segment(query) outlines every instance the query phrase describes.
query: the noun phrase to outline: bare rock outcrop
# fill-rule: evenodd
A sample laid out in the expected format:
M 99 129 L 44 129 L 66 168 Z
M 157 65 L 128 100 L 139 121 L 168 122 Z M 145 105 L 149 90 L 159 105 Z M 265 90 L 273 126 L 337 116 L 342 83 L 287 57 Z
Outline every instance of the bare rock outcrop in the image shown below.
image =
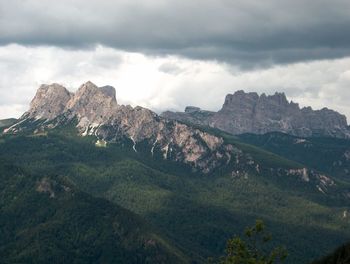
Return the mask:
M 282 132 L 301 137 L 320 136 L 327 136 L 345 138 L 350 138 L 350 130 L 345 116 L 335 111 L 325 108 L 318 110 L 314 110 L 310 107 L 300 108 L 298 104 L 293 102 L 289 102 L 284 93 L 277 93 L 268 96 L 264 94 L 259 96 L 257 93 L 246 93 L 243 91 L 238 91 L 233 94 L 228 94 L 225 99 L 222 109 L 217 112 L 204 111 L 198 108 L 192 107 L 188 108 L 185 112 L 173 112 L 167 111 L 162 114 L 163 117 L 170 119 L 198 125 L 214 127 L 233 134 L 253 133 L 260 134 L 271 132 Z
M 134 151 L 137 152 L 140 144 L 147 145 L 152 156 L 156 152 L 160 153 L 163 158 L 180 162 L 190 165 L 193 169 L 208 173 L 222 164 L 226 164 L 231 158 L 230 147 L 224 144 L 223 139 L 187 125 L 162 118 L 155 113 L 145 108 L 138 106 L 134 108 L 130 106 L 118 105 L 115 94 L 115 89 L 110 86 L 98 87 L 90 81 L 80 86 L 74 95 L 61 85 L 55 84 L 41 86 L 32 102 L 30 109 L 22 117 L 19 122 L 8 129 L 7 133 L 17 133 L 28 127 L 35 127 L 35 131 L 53 128 L 67 122 L 77 121 L 78 132 L 83 136 L 91 135 L 97 137 L 97 142 L 117 142 L 123 140 L 132 141 Z M 29 124 L 33 122 L 34 126 Z
M 112 87 L 107 90 L 104 86 L 104 88 L 100 88 L 96 86 L 96 85 L 89 81 L 81 86 L 74 95 L 67 103 L 65 110 L 71 112 L 73 116 L 77 116 L 80 122 L 79 126 L 83 128 L 88 124 L 99 124 L 110 119 L 114 112 L 117 110 L 118 106 L 117 102 L 115 98 L 115 91 Z M 113 89 L 114 93 L 110 90 Z
M 46 119 L 50 120 L 56 117 L 62 113 L 65 109 L 68 102 L 71 99 L 72 95 L 66 88 L 59 84 L 56 83 L 48 85 L 44 84 L 40 86 L 34 98 L 31 102 L 30 106 L 30 110 L 28 111 L 29 117 L 39 119 Z

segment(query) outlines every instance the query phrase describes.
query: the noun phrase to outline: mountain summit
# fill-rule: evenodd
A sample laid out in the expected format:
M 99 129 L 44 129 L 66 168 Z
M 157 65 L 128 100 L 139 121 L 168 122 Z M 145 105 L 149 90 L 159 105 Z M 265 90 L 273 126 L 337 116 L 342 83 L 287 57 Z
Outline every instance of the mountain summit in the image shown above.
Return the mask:
M 232 161 L 237 154 L 233 146 L 224 142 L 223 138 L 219 135 L 207 132 L 182 122 L 217 128 L 234 134 L 251 133 L 261 134 L 272 131 L 279 131 L 300 136 L 311 136 L 315 135 L 341 137 L 349 137 L 350 133 L 344 116 L 334 111 L 326 109 L 315 111 L 310 108 L 299 108 L 298 104 L 288 101 L 284 93 L 277 93 L 271 96 L 261 95 L 240 91 L 226 96 L 225 102 L 221 110 L 216 112 L 203 111 L 195 106 L 187 107 L 185 113 L 164 112 L 162 117 L 145 108 L 138 106 L 134 108 L 130 106 L 121 105 L 117 104 L 115 88 L 108 86 L 99 87 L 89 81 L 80 86 L 74 94 L 70 92 L 60 84 L 41 85 L 30 105 L 30 109 L 13 125 L 3 132 L 8 133 L 18 133 L 22 131 L 31 130 L 38 132 L 74 123 L 81 136 L 93 136 L 97 138 L 96 144 L 101 145 L 116 142 L 125 142 L 131 145 L 136 153 L 140 148 L 165 159 L 184 163 L 201 172 L 208 173 Z
M 293 102 L 289 102 L 284 93 L 276 93 L 273 95 L 268 95 L 263 94 L 259 96 L 257 93 L 247 93 L 241 90 L 232 94 L 228 94 L 221 109 L 217 112 L 204 111 L 195 107 L 187 107 L 185 112 L 164 112 L 162 116 L 169 119 L 178 120 L 199 125 L 214 127 L 233 134 L 253 133 L 258 134 L 262 134 L 270 132 L 282 132 L 293 135 L 302 137 L 319 136 L 327 136 L 345 138 L 350 138 L 350 131 L 345 116 L 335 111 L 325 108 L 318 110 L 314 110 L 310 107 L 300 108 L 298 104 Z
M 58 84 L 41 85 L 31 103 L 30 109 L 15 123 L 3 132 L 16 134 L 27 131 L 37 134 L 42 134 L 51 129 L 59 128 L 66 125 L 75 125 L 80 136 L 92 136 L 96 142 L 96 146 L 105 146 L 111 143 L 120 143 L 127 146 L 135 152 L 146 152 L 153 157 L 182 163 L 188 165 L 192 170 L 204 173 L 210 173 L 220 168 L 230 169 L 233 176 L 243 176 L 250 170 L 259 173 L 263 170 L 271 172 L 271 168 L 258 163 L 249 153 L 245 153 L 229 140 L 225 139 L 226 135 L 217 131 L 207 132 L 208 130 L 189 125 L 162 117 L 147 109 L 139 106 L 134 107 L 117 104 L 115 88 L 109 86 L 99 87 L 89 81 L 81 85 L 75 93 L 71 93 L 64 87 Z M 210 120 L 210 125 L 221 128 L 231 124 L 236 125 L 242 130 L 247 126 L 250 130 L 256 126 L 249 118 L 252 112 L 256 112 L 255 117 L 267 118 L 260 113 L 264 111 L 272 119 L 282 119 L 284 115 L 288 115 L 299 109 L 297 105 L 287 101 L 284 94 L 276 94 L 272 96 L 259 96 L 254 93 L 245 94 L 242 90 L 232 95 L 228 95 L 222 110 L 217 113 L 202 111 L 195 107 L 187 107 L 184 116 L 194 116 Z M 311 177 L 318 186 L 324 175 L 295 166 L 279 173 L 287 175 L 295 175 L 302 178 L 304 182 L 309 182 Z M 225 117 L 235 114 L 240 123 L 230 123 L 230 118 L 227 123 Z M 333 185 L 331 178 L 326 184 L 326 188 Z M 259 124 L 266 124 L 261 120 Z M 285 108 L 284 112 L 279 108 Z
M 17 123 L 6 129 L 4 133 L 17 133 L 30 129 L 41 131 L 54 128 L 69 123 L 75 122 L 79 132 L 82 136 L 92 135 L 98 138 L 98 142 L 127 142 L 131 144 L 136 153 L 139 147 L 146 148 L 152 154 L 159 153 L 165 159 L 182 162 L 189 165 L 196 170 L 207 173 L 231 160 L 233 146 L 225 144 L 222 138 L 181 123 L 163 118 L 148 109 L 138 106 L 134 108 L 130 106 L 120 105 L 116 102 L 115 89 L 110 86 L 98 87 L 90 81 L 80 86 L 75 95 L 59 84 L 41 85 L 31 103 L 30 108 L 20 119 Z
M 80 87 L 75 94 L 71 93 L 64 87 L 56 83 L 49 85 L 41 85 L 38 90 L 30 105 L 30 110 L 25 114 L 28 118 L 52 120 L 64 113 L 69 112 L 80 117 L 85 117 L 91 122 L 102 122 L 104 119 L 109 118 L 111 113 L 116 110 L 118 105 L 115 96 L 115 89 L 110 86 L 99 88 L 94 84 L 89 81 L 80 86 Z

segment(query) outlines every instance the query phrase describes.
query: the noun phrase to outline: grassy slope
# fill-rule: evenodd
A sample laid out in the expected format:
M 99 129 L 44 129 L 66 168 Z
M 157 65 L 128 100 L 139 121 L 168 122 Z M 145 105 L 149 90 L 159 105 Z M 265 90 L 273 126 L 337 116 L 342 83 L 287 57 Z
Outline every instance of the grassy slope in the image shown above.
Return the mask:
M 123 146 L 110 145 L 106 148 L 95 148 L 93 138 L 80 138 L 54 134 L 48 136 L 7 138 L 0 145 L 0 155 L 25 168 L 31 173 L 43 175 L 54 172 L 59 176 L 63 175 L 86 192 L 113 201 L 143 216 L 159 227 L 164 233 L 194 255 L 198 253 L 204 257 L 222 253 L 227 238 L 240 231 L 243 227 L 252 224 L 257 217 L 264 219 L 272 231 L 276 242 L 285 244 L 291 253 L 289 263 L 301 263 L 322 255 L 330 249 L 343 242 L 350 236 L 349 220 L 341 218 L 345 205 L 337 201 L 329 201 L 316 194 L 310 193 L 300 185 L 296 184 L 294 179 L 280 179 L 251 174 L 248 179 L 232 179 L 227 172 L 223 171 L 207 176 L 192 173 L 185 167 L 179 167 L 178 164 L 153 159 L 148 155 L 133 152 L 130 146 Z M 247 144 L 240 142 L 235 138 L 225 137 L 232 143 L 249 152 L 258 160 L 274 166 L 296 167 L 301 165 Z

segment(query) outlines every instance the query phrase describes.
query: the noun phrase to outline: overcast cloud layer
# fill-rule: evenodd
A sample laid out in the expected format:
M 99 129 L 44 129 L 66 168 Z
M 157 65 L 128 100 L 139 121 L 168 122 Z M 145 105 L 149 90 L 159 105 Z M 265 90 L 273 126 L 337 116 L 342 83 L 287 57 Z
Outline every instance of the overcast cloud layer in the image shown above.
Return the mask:
M 13 43 L 24 44 L 43 44 L 76 48 L 88 48 L 98 44 L 131 51 L 145 52 L 158 55 L 163 54 L 183 55 L 190 58 L 223 60 L 245 67 L 262 66 L 281 63 L 330 58 L 339 58 L 348 55 L 350 50 L 350 1 L 346 0 L 223 0 L 141 0 L 137 1 L 123 0 L 114 1 L 108 0 L 62 0 L 58 1 L 46 0 L 0 0 L 0 43 L 5 44 Z
M 315 108 L 329 107 L 339 111 L 350 117 L 350 89 L 350 1 L 346 0 L 264 0 L 190 0 L 184 1 L 166 0 L 119 1 L 103 0 L 63 0 L 59 1 L 45 0 L 0 0 L 0 118 L 20 116 L 28 107 L 30 101 L 40 83 L 59 82 L 74 92 L 82 82 L 90 80 L 101 86 L 107 84 L 115 86 L 117 90 L 117 98 L 120 103 L 146 106 L 158 112 L 168 109 L 181 110 L 187 105 L 194 105 L 211 110 L 219 110 L 226 95 L 240 89 L 270 94 L 277 91 L 286 93 L 288 97 L 304 106 L 310 105 Z
M 158 57 L 152 57 L 137 53 L 130 53 L 100 46 L 93 50 L 69 50 L 53 47 L 27 47 L 16 45 L 0 47 L 0 72 L 5 73 L 0 76 L 0 118 L 12 116 L 18 116 L 28 109 L 29 102 L 40 84 L 57 82 L 62 84 L 73 92 L 84 82 L 90 80 L 100 86 L 108 84 L 113 85 L 116 89 L 118 103 L 125 104 L 139 105 L 150 108 L 158 112 L 169 109 L 182 110 L 188 105 L 195 105 L 210 110 L 217 110 L 221 108 L 226 94 L 234 92 L 239 89 L 261 93 L 273 94 L 277 91 L 286 93 L 289 99 L 298 102 L 303 106 L 310 105 L 317 109 L 327 106 L 337 110 L 350 116 L 350 107 L 348 103 L 350 96 L 350 58 L 317 61 L 305 63 L 298 63 L 273 67 L 261 70 L 242 71 L 237 67 L 227 64 L 215 62 L 180 58 L 176 56 Z

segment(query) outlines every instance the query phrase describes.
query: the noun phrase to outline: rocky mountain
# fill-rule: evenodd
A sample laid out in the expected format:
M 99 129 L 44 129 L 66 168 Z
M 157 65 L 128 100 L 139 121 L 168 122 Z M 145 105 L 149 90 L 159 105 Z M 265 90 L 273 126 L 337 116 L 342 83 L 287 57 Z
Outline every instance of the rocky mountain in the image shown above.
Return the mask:
M 315 163 L 312 159 L 321 147 L 327 150 L 337 148 L 331 155 L 339 154 L 346 159 L 350 140 L 330 138 L 331 142 L 323 142 L 306 152 L 311 140 L 292 136 L 286 143 L 280 141 L 238 137 L 216 129 L 195 126 L 164 118 L 145 108 L 120 105 L 116 99 L 115 89 L 109 86 L 99 87 L 88 81 L 73 94 L 59 84 L 41 86 L 33 100 L 30 108 L 20 119 L 2 122 L 6 132 L 0 135 L 0 160 L 25 170 L 18 175 L 9 168 L 0 166 L 0 195 L 5 209 L 10 207 L 7 214 L 0 218 L 0 230 L 6 230 L 5 252 L 9 259 L 22 260 L 22 256 L 30 260 L 30 255 L 41 256 L 44 251 L 50 259 L 58 249 L 61 255 L 69 249 L 77 254 L 74 260 L 83 258 L 91 250 L 88 245 L 95 235 L 104 234 L 99 241 L 101 246 L 94 246 L 93 258 L 100 256 L 99 249 L 106 248 L 106 254 L 114 249 L 104 245 L 121 244 L 115 256 L 120 256 L 128 250 L 124 245 L 139 238 L 121 263 L 135 263 L 128 259 L 140 251 L 140 257 L 147 256 L 137 263 L 159 263 L 153 258 L 169 259 L 173 259 L 175 263 L 184 263 L 188 257 L 202 264 L 208 257 L 222 255 L 227 239 L 258 218 L 264 219 L 272 228 L 278 244 L 286 245 L 291 256 L 287 263 L 305 263 L 347 240 L 349 236 L 349 213 L 350 185 L 347 175 L 339 175 L 317 164 L 333 165 L 333 160 Z M 148 232 L 132 233 L 141 224 L 129 225 L 114 218 L 107 212 L 127 214 L 121 207 L 137 214 L 157 228 L 161 233 L 171 242 L 165 244 Z M 185 112 L 198 119 L 216 114 L 193 107 L 188 107 Z M 63 247 L 55 237 L 63 228 L 67 234 Z M 306 153 L 302 158 L 296 159 L 291 153 Z M 23 224 L 15 219 L 36 219 Z M 120 238 L 110 235 L 120 232 L 126 235 Z M 345 159 L 341 171 L 348 169 Z M 72 205 L 71 210 L 66 210 L 67 202 Z M 274 148 L 264 146 L 276 142 Z M 23 182 L 30 183 L 30 188 L 24 187 Z M 85 199 L 77 199 L 78 194 L 84 195 Z M 88 207 L 80 208 L 87 203 L 85 198 L 89 199 Z M 42 239 L 44 235 L 49 235 L 47 240 Z M 107 211 L 98 211 L 103 206 Z M 37 203 L 38 195 L 42 204 Z M 58 215 L 61 222 L 57 225 Z M 98 222 L 96 229 L 91 228 Z
M 349 184 L 344 180 L 340 181 L 331 174 L 320 172 L 308 166 L 284 158 L 243 142 L 227 134 L 214 134 L 223 139 L 225 144 L 233 146 L 231 162 L 207 174 L 191 172 L 191 168 L 164 158 L 159 150 L 152 155 L 147 144 L 137 143 L 135 152 L 131 141 L 123 140 L 118 143 L 107 143 L 106 147 L 95 147 L 97 136 L 80 136 L 76 128 L 77 120 L 67 125 L 60 123 L 60 127 L 34 132 L 40 127 L 53 125 L 52 121 L 29 119 L 17 126 L 23 130 L 13 134 L 0 135 L 0 198 L 1 210 L 0 223 L 1 229 L 0 262 L 32 262 L 38 258 L 71 257 L 67 263 L 77 262 L 94 263 L 99 256 L 106 262 L 119 256 L 124 259 L 116 263 L 161 263 L 152 260 L 159 257 L 168 263 L 167 259 L 174 259 L 174 263 L 186 263 L 175 260 L 184 255 L 194 258 L 199 263 L 206 263 L 207 257 L 222 255 L 227 240 L 257 218 L 265 220 L 278 244 L 286 245 L 290 254 L 287 264 L 304 263 L 321 255 L 349 239 Z M 127 223 L 133 218 L 119 207 L 108 204 L 106 200 L 136 213 L 157 228 L 156 234 L 164 234 L 158 239 L 146 232 L 136 232 L 143 223 Z M 128 261 L 136 253 L 142 259 L 138 262 Z M 4 164 L 14 165 L 24 171 L 14 171 Z M 170 243 L 161 243 L 163 237 L 170 238 Z M 169 245 L 173 245 L 169 250 L 163 249 Z
M 195 171 L 199 171 L 206 174 L 223 167 L 229 168 L 232 177 L 236 178 L 245 177 L 251 172 L 282 176 L 294 177 L 307 184 L 311 185 L 321 193 L 326 193 L 335 187 L 334 181 L 325 175 L 297 164 L 286 167 L 271 167 L 253 158 L 250 153 L 246 153 L 236 146 L 229 140 L 224 140 L 225 136 L 217 133 L 211 133 L 180 122 L 162 117 L 147 109 L 139 106 L 134 107 L 117 104 L 115 89 L 110 86 L 98 87 L 90 81 L 80 86 L 78 90 L 74 93 L 69 92 L 66 88 L 59 84 L 41 85 L 31 103 L 30 108 L 16 123 L 4 130 L 4 133 L 19 134 L 23 132 L 31 131 L 35 134 L 45 133 L 45 131 L 73 123 L 81 136 L 93 136 L 96 140 L 96 146 L 105 146 L 111 143 L 129 143 L 134 152 L 147 151 L 151 156 L 156 155 L 165 160 L 175 161 L 188 165 Z M 296 104 L 287 102 L 285 96 L 279 93 L 271 97 L 262 96 L 259 100 L 258 95 L 239 92 L 234 95 L 229 95 L 221 112 L 234 113 L 240 109 L 243 113 L 244 102 L 249 102 L 250 105 L 243 115 L 246 119 L 242 118 L 245 124 L 251 128 L 256 125 L 249 124 L 248 116 L 256 100 L 274 101 L 276 107 L 283 105 L 287 108 L 286 112 L 290 113 L 299 108 Z M 199 118 L 211 119 L 209 125 L 221 128 L 220 119 L 225 126 L 225 114 L 203 111 L 195 107 L 187 107 L 185 113 L 180 115 L 193 117 L 193 123 L 199 124 Z M 277 110 L 273 111 L 270 107 L 269 115 L 282 116 Z M 245 97 L 238 101 L 237 96 Z M 262 119 L 261 110 L 257 112 Z M 264 109 L 263 105 L 259 105 L 260 109 Z
M 67 89 L 62 86 L 58 84 L 46 85 L 44 84 L 39 87 L 35 96 L 30 105 L 30 110 L 27 117 L 38 119 L 49 119 L 49 120 L 54 118 L 63 112 L 68 102 L 71 99 L 72 95 Z
M 223 139 L 218 137 L 175 121 L 170 121 L 145 108 L 120 105 L 116 102 L 115 89 L 110 86 L 98 87 L 89 81 L 80 87 L 75 94 L 71 93 L 64 87 L 58 84 L 41 85 L 30 105 L 30 109 L 19 119 L 17 123 L 6 129 L 4 133 L 19 133 L 35 126 L 36 133 L 49 128 L 53 128 L 72 121 L 76 121 L 79 132 L 82 136 L 92 135 L 96 136 L 100 142 L 116 142 L 124 140 L 132 141 L 134 151 L 138 152 L 138 144 L 142 143 L 147 145 L 150 153 L 160 152 L 164 158 L 185 163 L 200 171 L 207 173 L 220 166 L 229 162 L 232 154 L 232 146 L 224 144 Z
M 326 108 L 319 110 L 314 110 L 310 107 L 300 108 L 298 104 L 293 102 L 289 102 L 284 93 L 276 93 L 273 95 L 268 95 L 263 94 L 259 96 L 257 93 L 246 93 L 243 91 L 238 91 L 233 94 L 228 94 L 221 109 L 217 112 L 204 111 L 195 107 L 187 107 L 184 112 L 171 112 L 169 111 L 162 113 L 162 116 L 169 119 L 205 126 L 214 127 L 233 134 L 253 133 L 258 134 L 262 134 L 275 131 L 303 137 L 318 136 L 326 136 L 344 138 L 350 138 L 350 130 L 345 116 L 334 111 Z
M 111 143 L 129 143 L 134 152 L 145 151 L 152 155 L 158 155 L 163 159 L 183 163 L 190 166 L 195 171 L 199 171 L 206 174 L 225 166 L 231 170 L 231 177 L 244 177 L 250 172 L 295 177 L 305 183 L 313 185 L 315 189 L 322 193 L 326 193 L 329 189 L 334 189 L 334 181 L 327 176 L 300 166 L 298 163 L 286 168 L 266 166 L 241 149 L 236 147 L 230 140 L 224 140 L 223 135 L 213 134 L 175 120 L 168 120 L 145 108 L 138 106 L 134 108 L 130 106 L 121 105 L 117 103 L 115 89 L 110 86 L 98 87 L 90 81 L 80 86 L 76 93 L 69 92 L 66 88 L 59 84 L 41 85 L 31 103 L 30 108 L 16 123 L 4 130 L 5 133 L 19 134 L 23 132 L 31 131 L 35 134 L 45 133 L 45 131 L 73 123 L 81 136 L 91 136 L 96 138 L 96 146 L 104 146 Z M 211 116 L 211 112 L 202 111 L 194 107 L 186 107 L 186 114 L 192 115 Z M 224 109 L 230 108 L 231 103 L 225 103 Z M 285 98 L 281 95 L 279 101 L 284 102 Z

